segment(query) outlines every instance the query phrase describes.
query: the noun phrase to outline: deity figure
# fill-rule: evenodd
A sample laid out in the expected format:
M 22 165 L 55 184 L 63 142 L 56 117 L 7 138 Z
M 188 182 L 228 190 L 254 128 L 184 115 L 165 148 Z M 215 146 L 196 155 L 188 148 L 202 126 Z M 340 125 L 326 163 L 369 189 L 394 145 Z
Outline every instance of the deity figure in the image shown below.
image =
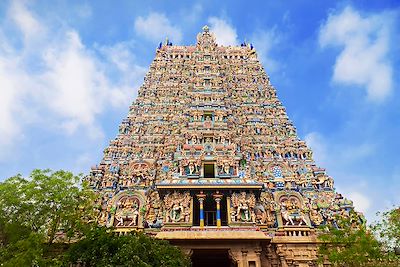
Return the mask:
M 300 206 L 299 201 L 296 197 L 291 197 L 289 198 L 281 198 L 280 204 L 280 208 L 282 219 L 286 226 L 290 224 L 291 225 L 299 225 L 299 226 L 303 224 L 308 225 L 305 215 L 303 211 Z
M 181 193 L 179 193 L 175 191 L 175 192 L 171 194 L 167 194 L 164 198 L 164 203 L 166 210 L 166 222 L 168 223 L 189 222 L 190 218 L 190 216 L 188 218 L 187 213 L 190 215 L 190 207 L 191 197 L 189 192 Z
M 148 163 L 146 162 L 133 162 L 129 165 L 128 174 L 132 177 L 131 182 L 131 183 L 139 185 L 149 185 L 151 178 L 152 178 L 149 172 L 150 167 Z
M 108 203 L 109 199 L 108 195 L 107 194 L 100 198 L 98 199 L 96 204 L 98 205 L 99 209 L 99 213 L 97 217 L 97 222 L 101 225 L 106 225 L 108 222 L 110 215 L 110 207 Z
M 116 227 L 125 227 L 138 226 L 139 211 L 140 203 L 138 199 L 134 197 L 126 196 L 128 197 L 123 197 L 117 202 L 115 214 L 114 218 Z
M 235 213 L 231 215 L 231 219 L 234 219 L 231 221 L 238 222 L 255 222 L 255 218 L 254 209 L 256 201 L 255 197 L 256 196 L 252 193 L 241 192 L 240 194 L 238 193 L 233 193 L 231 199 L 231 203 L 232 209 Z
M 163 222 L 162 217 L 163 204 L 161 200 L 157 191 L 153 191 L 148 195 L 147 200 L 145 218 L 145 220 L 147 227 L 152 228 L 157 228 L 161 227 Z
M 317 209 L 311 209 L 310 212 L 310 219 L 312 223 L 316 226 L 319 226 L 323 221 L 323 217 Z
M 184 173 L 184 175 L 199 175 L 199 161 L 201 160 L 197 160 L 193 158 L 188 160 L 186 159 L 181 161 L 181 164 L 180 164 L 183 169 Z
M 329 188 L 332 189 L 333 187 L 333 179 L 327 176 L 322 175 L 318 175 L 315 180 L 312 181 L 312 183 L 315 189 Z
M 272 197 L 272 194 L 268 192 L 262 192 L 260 196 L 259 202 L 256 203 L 254 210 L 256 218 L 256 222 L 259 224 L 270 224 L 270 225 L 274 223 L 276 218 L 275 213 L 275 208 L 274 203 L 275 203 Z
M 225 162 L 223 168 L 224 175 L 225 174 L 230 174 L 230 167 L 229 163 Z
M 235 175 L 236 172 L 234 167 L 232 166 L 236 166 L 233 164 L 235 164 L 233 160 L 227 160 L 219 158 L 217 161 L 218 169 L 218 174 L 221 176 L 226 176 Z M 226 153 L 228 152 L 226 150 L 222 150 Z
M 195 166 L 193 162 L 190 162 L 188 166 L 190 176 L 191 175 L 195 172 Z

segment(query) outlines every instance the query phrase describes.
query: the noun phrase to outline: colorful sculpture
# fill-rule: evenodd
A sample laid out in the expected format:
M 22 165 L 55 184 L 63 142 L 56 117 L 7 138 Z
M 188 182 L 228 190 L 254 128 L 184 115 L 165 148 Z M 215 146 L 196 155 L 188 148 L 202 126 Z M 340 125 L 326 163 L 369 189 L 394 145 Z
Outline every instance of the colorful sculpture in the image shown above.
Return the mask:
M 105 225 L 113 225 L 117 228 L 161 228 L 173 225 L 184 225 L 188 227 L 197 227 L 203 218 L 205 226 L 215 224 L 218 218 L 223 226 L 246 224 L 258 225 L 264 229 L 276 229 L 280 227 L 301 227 L 310 228 L 325 224 L 335 224 L 335 215 L 348 216 L 353 207 L 351 203 L 335 193 L 332 178 L 327 175 L 324 169 L 317 167 L 312 158 L 312 152 L 303 141 L 298 138 L 296 131 L 258 59 L 255 49 L 250 45 L 224 47 L 216 44 L 214 36 L 206 26 L 198 35 L 196 46 L 175 46 L 168 41 L 157 49 L 155 57 L 126 119 L 122 121 L 117 136 L 104 151 L 104 156 L 100 164 L 93 168 L 87 179 L 99 195 L 99 210 L 98 223 Z M 222 196 L 213 199 L 217 191 Z M 196 195 L 205 195 L 199 200 Z M 123 192 L 127 197 L 120 198 Z

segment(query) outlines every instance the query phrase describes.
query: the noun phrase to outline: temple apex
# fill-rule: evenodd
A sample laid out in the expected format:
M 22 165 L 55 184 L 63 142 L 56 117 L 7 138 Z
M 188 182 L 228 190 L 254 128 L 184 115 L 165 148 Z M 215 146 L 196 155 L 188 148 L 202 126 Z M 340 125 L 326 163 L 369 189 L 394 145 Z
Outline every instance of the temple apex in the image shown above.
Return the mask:
M 208 33 L 209 31 L 209 29 L 208 25 L 204 25 L 206 26 L 203 26 L 202 30 L 203 28 L 203 32 Z

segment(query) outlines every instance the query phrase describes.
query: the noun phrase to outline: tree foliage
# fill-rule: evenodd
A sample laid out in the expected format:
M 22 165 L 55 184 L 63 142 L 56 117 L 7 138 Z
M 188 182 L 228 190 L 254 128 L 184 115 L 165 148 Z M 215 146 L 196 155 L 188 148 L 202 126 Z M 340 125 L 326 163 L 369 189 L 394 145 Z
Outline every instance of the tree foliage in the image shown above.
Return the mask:
M 82 177 L 66 171 L 34 170 L 27 179 L 19 175 L 10 178 L 0 183 L 0 266 L 68 266 L 72 263 L 83 262 L 88 266 L 187 266 L 191 264 L 178 248 L 171 246 L 165 241 L 156 240 L 142 234 L 135 233 L 125 236 L 118 237 L 109 229 L 98 228 L 94 219 L 97 214 L 93 206 L 96 196 L 85 184 L 81 184 Z
M 372 225 L 374 231 L 382 243 L 384 249 L 388 251 L 397 251 L 397 253 L 400 253 L 400 206 L 391 210 L 382 213 L 378 213 L 379 216 L 381 216 L 381 220 L 378 222 Z
M 329 225 L 322 229 L 323 233 L 318 236 L 321 242 L 319 253 L 321 262 L 328 260 L 334 266 L 347 266 L 351 267 L 366 266 L 399 266 L 400 262 L 400 258 L 396 254 L 393 247 L 388 247 L 383 239 L 379 237 L 392 236 L 397 230 L 397 239 L 400 231 L 398 217 L 393 220 L 383 220 L 376 225 L 369 226 L 359 223 L 354 220 L 354 213 L 348 218 L 343 218 L 337 217 L 337 226 Z
M 82 236 L 88 227 L 93 211 L 92 204 L 94 200 L 94 193 L 80 183 L 81 177 L 65 171 L 33 170 L 28 179 L 18 175 L 6 180 L 0 184 L 0 236 L 1 240 L 0 259 L 4 266 L 30 266 L 34 265 L 43 266 L 48 264 L 55 265 L 55 259 L 47 259 L 46 257 L 54 242 L 67 242 L 74 238 Z
M 72 245 L 67 253 L 66 258 L 66 263 L 75 263 L 79 262 L 84 263 L 84 266 L 136 266 L 140 267 L 175 266 L 190 266 L 190 261 L 182 252 L 179 248 L 169 245 L 168 242 L 152 238 L 142 233 L 132 232 L 124 236 L 117 236 L 111 231 L 100 227 L 94 229 L 82 240 Z

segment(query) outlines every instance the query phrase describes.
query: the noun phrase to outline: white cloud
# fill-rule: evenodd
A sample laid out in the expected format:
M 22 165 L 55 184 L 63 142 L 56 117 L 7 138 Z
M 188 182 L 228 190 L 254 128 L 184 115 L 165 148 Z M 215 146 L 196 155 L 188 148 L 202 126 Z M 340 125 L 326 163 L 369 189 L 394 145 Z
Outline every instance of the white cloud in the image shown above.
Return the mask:
M 126 106 L 131 103 L 132 99 L 136 97 L 137 90 L 140 86 L 147 71 L 147 68 L 141 66 L 136 63 L 136 59 L 134 53 L 134 46 L 133 42 L 122 42 L 109 46 L 102 46 L 97 48 L 103 55 L 108 66 L 109 76 L 114 76 L 117 71 L 119 79 L 117 80 L 112 80 L 114 87 L 110 92 L 110 100 L 114 106 Z M 109 67 L 113 66 L 113 68 Z
M 10 8 L 8 12 L 9 17 L 15 22 L 21 32 L 23 33 L 25 40 L 32 38 L 34 38 L 43 33 L 44 28 L 35 17 L 28 9 L 26 5 L 24 5 L 22 1 L 12 1 Z
M 115 64 L 116 67 L 120 70 L 125 72 L 129 70 L 131 70 L 130 69 L 134 63 L 134 57 L 131 51 L 131 45 L 133 48 L 133 45 L 129 43 L 118 43 L 112 46 L 100 47 L 98 48 L 106 57 L 111 63 Z
M 380 102 L 386 99 L 390 94 L 393 88 L 392 71 L 392 66 L 389 57 L 390 36 L 392 16 L 388 13 L 384 13 L 366 16 L 362 16 L 355 10 L 350 7 L 346 7 L 341 13 L 335 14 L 330 14 L 327 20 L 322 26 L 319 33 L 319 42 L 321 47 L 332 46 L 338 46 L 343 48 L 336 60 L 334 68 L 333 81 L 339 83 L 346 85 L 355 85 L 363 87 L 367 90 L 368 97 L 371 101 Z
M 232 26 L 226 21 L 220 18 L 215 17 L 211 17 L 207 20 L 210 25 L 210 30 L 214 33 L 216 38 L 216 42 L 220 45 L 228 46 L 229 45 L 238 45 L 239 43 L 237 36 L 236 29 Z
M 84 129 L 81 139 L 85 136 L 97 139 L 103 136 L 102 130 L 96 122 L 96 117 L 111 107 L 127 107 L 134 96 L 144 74 L 143 67 L 136 64 L 130 50 L 118 44 L 109 47 L 93 48 L 85 46 L 76 30 L 60 25 L 44 27 L 40 20 L 19 1 L 19 5 L 12 4 L 7 15 L 17 28 L 21 29 L 23 46 L 15 45 L 13 41 L 20 36 L 16 33 L 11 41 L 3 32 L 4 25 L 0 25 L 0 36 L 4 37 L 0 49 L 0 162 L 18 141 L 29 124 L 35 124 L 42 128 L 63 130 L 70 135 L 79 129 Z M 106 58 L 101 57 L 101 53 L 106 54 Z M 33 33 L 37 34 L 33 37 L 29 35 Z
M 160 13 L 153 12 L 146 17 L 141 17 L 141 16 L 136 19 L 134 24 L 136 32 L 143 36 L 152 41 L 161 41 L 167 37 L 174 43 L 180 43 L 182 39 L 182 34 L 181 30 L 177 27 L 172 25 L 170 21 L 164 14 Z
M 90 153 L 85 152 L 85 153 L 82 154 L 77 156 L 71 167 L 71 171 L 75 172 L 76 173 L 87 172 L 90 167 L 94 165 L 92 164 L 98 160 L 92 155 L 94 154 Z
M 16 79 L 19 79 L 18 74 L 13 71 L 17 71 L 14 62 L 6 58 L 0 58 L 0 147 L 7 146 L 11 144 L 16 136 L 19 132 L 19 126 L 16 120 L 15 115 L 20 107 L 19 95 L 21 93 L 17 83 L 16 84 Z
M 44 56 L 44 63 L 48 69 L 39 77 L 39 82 L 43 84 L 41 97 L 47 102 L 52 111 L 58 114 L 65 119 L 63 126 L 72 133 L 79 125 L 90 126 L 94 124 L 94 116 L 102 111 L 107 91 L 107 81 L 100 69 L 98 69 L 96 62 L 91 55 L 87 52 L 78 35 L 75 31 L 70 31 L 65 34 L 63 42 L 58 42 L 48 49 Z
M 370 199 L 362 193 L 355 191 L 354 191 L 347 194 L 346 195 L 348 198 L 349 199 L 353 201 L 354 206 L 356 210 L 365 213 L 367 213 L 371 205 Z

